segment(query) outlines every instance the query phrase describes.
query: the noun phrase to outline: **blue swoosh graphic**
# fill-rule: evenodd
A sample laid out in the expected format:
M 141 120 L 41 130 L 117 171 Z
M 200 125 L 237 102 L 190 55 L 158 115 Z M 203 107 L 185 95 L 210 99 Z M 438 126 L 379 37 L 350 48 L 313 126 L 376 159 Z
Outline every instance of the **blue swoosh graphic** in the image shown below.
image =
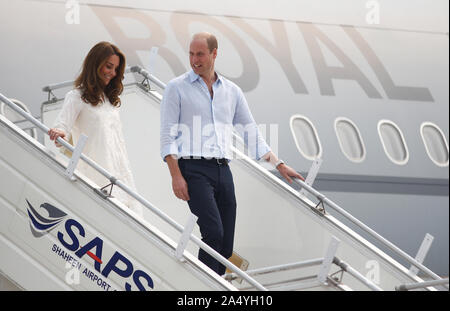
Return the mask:
M 27 211 L 31 221 L 32 221 L 34 227 L 38 230 L 47 230 L 55 226 L 61 222 L 61 220 L 58 220 L 57 222 L 49 224 L 43 224 L 39 223 L 29 210 L 27 208 Z
M 28 206 L 27 211 L 30 221 L 30 228 L 32 232 L 35 237 L 40 237 L 47 233 L 59 224 L 67 214 L 50 204 L 46 203 L 41 204 L 41 208 L 46 210 L 50 218 L 47 218 L 43 216 L 35 210 L 28 200 L 26 200 Z

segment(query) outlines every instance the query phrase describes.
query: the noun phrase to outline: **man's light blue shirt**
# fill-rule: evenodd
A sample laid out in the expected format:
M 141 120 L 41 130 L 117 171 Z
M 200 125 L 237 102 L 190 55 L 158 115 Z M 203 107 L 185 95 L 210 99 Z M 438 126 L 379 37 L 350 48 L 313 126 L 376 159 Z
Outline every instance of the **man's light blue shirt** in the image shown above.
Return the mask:
M 161 105 L 160 151 L 163 159 L 171 153 L 179 157 L 186 157 L 225 158 L 230 160 L 234 157 L 230 147 L 233 141 L 232 136 L 233 127 L 241 135 L 248 149 L 250 156 L 258 160 L 271 150 L 261 135 L 249 109 L 248 104 L 242 91 L 236 84 L 217 74 L 217 78 L 212 87 L 214 93 L 212 98 L 207 86 L 201 77 L 192 70 L 168 82 Z

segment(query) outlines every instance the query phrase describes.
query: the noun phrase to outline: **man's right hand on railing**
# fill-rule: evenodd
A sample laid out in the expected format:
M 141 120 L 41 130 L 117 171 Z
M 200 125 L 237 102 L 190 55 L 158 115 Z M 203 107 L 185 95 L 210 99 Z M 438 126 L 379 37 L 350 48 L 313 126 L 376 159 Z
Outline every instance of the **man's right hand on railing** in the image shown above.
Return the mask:
M 49 135 L 51 140 L 55 142 L 55 145 L 58 147 L 60 147 L 63 146 L 56 141 L 58 137 L 62 137 L 60 138 L 65 139 L 65 133 L 61 130 L 56 128 L 52 128 L 48 131 L 48 135 Z

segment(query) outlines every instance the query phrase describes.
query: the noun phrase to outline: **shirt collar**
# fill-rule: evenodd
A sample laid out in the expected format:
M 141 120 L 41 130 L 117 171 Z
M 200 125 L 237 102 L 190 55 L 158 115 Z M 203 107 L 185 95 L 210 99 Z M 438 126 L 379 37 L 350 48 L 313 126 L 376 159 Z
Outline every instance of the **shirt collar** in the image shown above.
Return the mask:
M 192 69 L 188 74 L 189 79 L 191 83 L 192 83 L 199 79 L 200 77 L 200 76 L 196 74 Z
M 188 74 L 190 82 L 192 83 L 200 79 L 200 76 L 197 74 L 192 70 Z M 220 83 L 224 82 L 222 81 L 223 77 L 221 75 L 216 72 L 217 78 L 215 82 L 216 83 L 220 82 Z

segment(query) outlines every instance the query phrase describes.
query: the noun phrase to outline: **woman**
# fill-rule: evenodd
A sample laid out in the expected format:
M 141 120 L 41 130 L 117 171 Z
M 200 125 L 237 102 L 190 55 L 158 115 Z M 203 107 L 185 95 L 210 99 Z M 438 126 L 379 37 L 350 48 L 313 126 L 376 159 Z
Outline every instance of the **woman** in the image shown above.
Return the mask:
M 88 139 L 84 148 L 83 153 L 107 170 L 111 174 L 122 181 L 129 187 L 134 190 L 135 186 L 131 171 L 122 131 L 119 109 L 121 102 L 119 96 L 123 90 L 122 82 L 125 69 L 125 56 L 116 46 L 107 42 L 100 42 L 90 50 L 84 61 L 82 71 L 75 82 L 75 88 L 66 94 L 62 109 L 55 122 L 54 128 L 50 129 L 48 133 L 57 146 L 62 146 L 55 141 L 59 137 L 69 141 L 71 137 L 75 145 L 81 134 L 87 135 Z M 77 167 L 83 174 L 100 186 L 108 184 L 109 180 L 81 160 Z M 142 216 L 142 205 L 119 188 L 115 187 L 112 194 L 136 213 Z

